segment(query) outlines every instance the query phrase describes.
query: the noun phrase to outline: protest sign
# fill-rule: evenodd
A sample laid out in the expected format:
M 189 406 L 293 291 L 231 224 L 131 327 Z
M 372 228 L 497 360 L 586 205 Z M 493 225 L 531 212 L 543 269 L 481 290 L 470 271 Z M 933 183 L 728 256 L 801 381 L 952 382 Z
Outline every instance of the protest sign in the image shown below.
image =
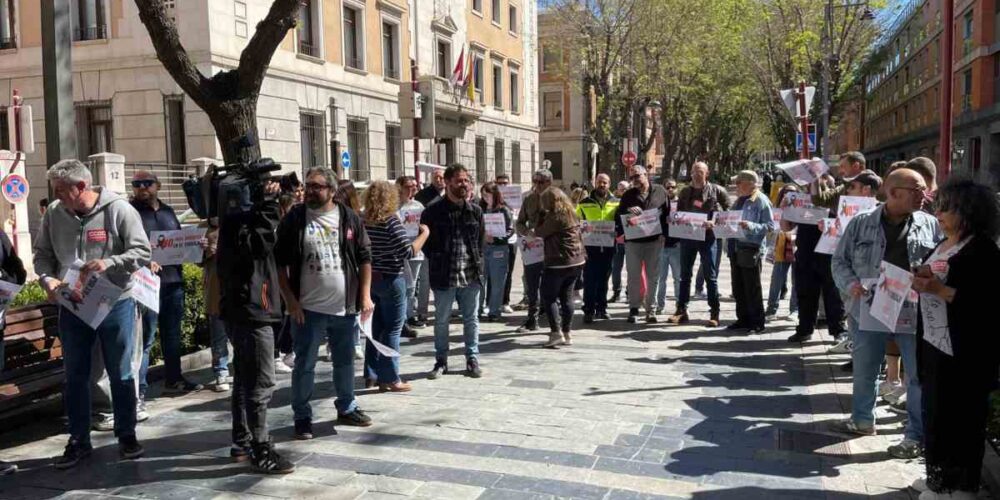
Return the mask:
M 783 209 L 779 208 L 772 208 L 772 217 L 773 221 L 776 225 L 782 221 L 783 219 Z
M 131 290 L 132 296 L 137 302 L 153 312 L 159 313 L 159 304 L 160 278 L 147 267 L 143 267 L 132 274 L 132 285 Z
M 867 292 L 860 298 L 859 323 L 859 328 L 864 331 L 871 331 L 889 333 L 912 334 L 916 333 L 918 307 L 918 295 L 911 291 L 901 309 L 897 320 L 895 328 L 889 328 L 871 315 L 871 306 L 874 296 L 877 279 L 865 279 L 861 281 Z
M 707 221 L 707 214 L 680 211 L 673 213 L 670 219 L 668 232 L 669 236 L 680 239 L 700 241 L 705 241 L 706 235 L 706 230 L 704 226 Z
M 832 255 L 836 249 L 838 243 L 842 232 L 839 220 L 834 218 L 823 218 L 820 225 L 822 235 L 815 248 L 815 252 L 823 254 Z
M 513 211 L 517 211 L 521 208 L 523 201 L 523 194 L 520 185 L 507 185 L 505 186 L 498 186 L 498 190 L 499 190 L 507 207 Z
M 11 303 L 22 288 L 22 285 L 20 285 L 6 281 L 0 280 L 0 320 L 2 320 L 9 305 Z
M 913 276 L 910 272 L 887 262 L 883 261 L 879 278 L 874 286 L 874 294 L 870 306 L 870 315 L 888 328 L 895 328 L 905 301 L 909 299 L 912 292 L 911 288 Z M 900 333 L 910 333 L 908 332 L 896 332 Z
M 589 221 L 585 220 L 581 222 L 581 230 L 583 238 L 583 242 L 585 246 L 602 247 L 615 247 L 615 223 L 612 221 Z
M 639 215 L 626 214 L 620 215 L 621 221 L 624 231 L 625 240 L 631 240 L 663 234 L 659 219 L 660 212 L 659 208 L 645 210 Z
M 98 328 L 123 293 L 122 289 L 116 286 L 99 273 L 90 273 L 85 279 L 81 279 L 80 269 L 83 265 L 82 261 L 77 260 L 67 272 L 63 280 L 67 285 L 58 289 L 58 303 L 94 329 Z
M 416 238 L 419 233 L 419 227 L 421 215 L 424 209 L 423 207 L 415 208 L 403 209 L 399 210 L 398 215 L 406 233 L 409 238 Z
M 713 230 L 716 237 L 724 239 L 733 238 L 737 239 L 744 237 L 745 231 L 740 225 L 742 218 L 742 211 L 737 210 L 735 211 L 724 211 L 716 212 L 714 221 L 715 225 Z
M 483 216 L 486 234 L 495 238 L 504 238 L 507 234 L 507 230 L 506 221 L 503 213 L 484 213 Z
M 802 159 L 776 165 L 782 170 L 797 184 L 805 186 L 814 182 L 819 179 L 822 175 L 829 171 L 829 166 L 821 159 L 816 158 L 812 159 Z
M 389 357 L 400 357 L 400 353 L 392 348 L 381 343 L 374 339 L 372 332 L 373 317 L 376 312 L 373 310 L 366 318 L 360 321 L 360 328 L 363 335 L 381 355 Z
M 152 261 L 162 266 L 169 265 L 178 265 L 186 262 L 195 263 L 201 263 L 203 254 L 202 243 L 207 229 L 190 226 L 180 230 L 166 231 L 151 231 L 150 236 L 150 243 L 152 247 Z
M 871 209 L 877 205 L 877 200 L 872 197 L 841 196 L 838 203 L 837 218 L 842 229 L 846 229 L 849 222 L 857 215 Z
M 530 265 L 543 262 L 544 258 L 544 241 L 540 238 L 539 238 L 525 236 L 521 238 L 520 243 L 524 265 Z
M 829 212 L 827 209 L 814 207 L 812 203 L 812 198 L 810 194 L 789 192 L 784 196 L 787 203 L 783 210 L 783 221 L 811 225 L 817 225 L 820 220 L 828 217 Z

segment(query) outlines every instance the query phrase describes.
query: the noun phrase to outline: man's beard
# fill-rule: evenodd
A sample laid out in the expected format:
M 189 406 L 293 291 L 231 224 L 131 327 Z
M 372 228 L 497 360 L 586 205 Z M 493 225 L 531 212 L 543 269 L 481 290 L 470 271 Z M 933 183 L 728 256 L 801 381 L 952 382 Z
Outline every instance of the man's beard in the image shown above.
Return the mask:
M 449 187 L 448 190 L 451 195 L 456 198 L 465 199 L 468 197 L 468 189 L 463 186 L 459 187 L 455 187 L 453 188 Z
M 323 199 L 322 197 L 318 197 L 308 196 L 305 202 L 308 207 L 312 209 L 317 209 L 321 208 L 326 205 L 329 201 L 329 199 Z

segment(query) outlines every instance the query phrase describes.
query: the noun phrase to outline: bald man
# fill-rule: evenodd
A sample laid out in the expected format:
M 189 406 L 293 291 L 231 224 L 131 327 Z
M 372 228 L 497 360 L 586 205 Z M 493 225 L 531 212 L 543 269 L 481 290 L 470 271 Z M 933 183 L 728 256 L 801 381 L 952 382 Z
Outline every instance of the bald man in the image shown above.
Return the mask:
M 885 355 L 886 340 L 893 340 L 899 347 L 906 374 L 907 404 L 907 421 L 902 442 L 889 447 L 888 451 L 891 456 L 902 459 L 914 459 L 922 454 L 923 428 L 921 413 L 921 395 L 916 361 L 916 305 L 903 307 L 898 324 L 890 328 L 869 317 L 862 315 L 863 302 L 870 302 L 874 293 L 872 284 L 880 277 L 883 260 L 907 271 L 920 264 L 936 245 L 940 235 L 937 218 L 921 211 L 927 188 L 926 182 L 916 171 L 899 168 L 885 179 L 886 202 L 874 210 L 857 215 L 846 227 L 832 259 L 833 278 L 841 293 L 850 298 L 850 314 L 856 320 L 850 324 L 852 328 L 858 325 L 854 333 L 852 415 L 835 426 L 838 431 L 856 435 L 872 435 L 876 434 L 874 413 L 880 365 Z

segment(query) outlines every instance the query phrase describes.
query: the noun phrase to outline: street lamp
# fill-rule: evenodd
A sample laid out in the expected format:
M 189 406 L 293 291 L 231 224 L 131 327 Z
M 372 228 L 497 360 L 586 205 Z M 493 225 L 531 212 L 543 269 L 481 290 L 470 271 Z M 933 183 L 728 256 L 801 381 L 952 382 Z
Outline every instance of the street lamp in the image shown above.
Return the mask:
M 834 4 L 834 0 L 827 0 L 824 10 L 823 43 L 824 56 L 822 60 L 822 84 L 821 88 L 823 109 L 821 122 L 822 132 L 822 156 L 827 157 L 829 153 L 828 147 L 830 134 L 829 134 L 831 99 L 831 93 L 830 84 L 832 67 L 838 64 L 838 59 L 833 52 L 833 8 L 853 9 L 864 8 L 859 18 L 863 21 L 871 21 L 875 19 L 875 13 L 866 0 L 862 2 L 849 2 Z M 802 133 L 807 134 L 808 130 Z
M 952 153 L 951 155 L 952 163 L 961 165 L 963 159 L 966 151 L 964 145 L 960 142 L 957 141 L 952 143 Z

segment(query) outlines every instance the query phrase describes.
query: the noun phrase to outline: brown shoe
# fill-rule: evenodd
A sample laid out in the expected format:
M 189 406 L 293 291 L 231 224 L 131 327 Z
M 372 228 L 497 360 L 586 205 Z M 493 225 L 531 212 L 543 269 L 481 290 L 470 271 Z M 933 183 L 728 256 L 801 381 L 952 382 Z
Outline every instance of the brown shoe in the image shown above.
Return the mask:
M 708 322 L 708 327 L 712 327 L 712 328 L 721 326 L 720 325 L 719 314 L 718 312 L 713 312 L 715 313 L 711 313 L 711 316 L 709 321 Z
M 394 383 L 388 384 L 379 384 L 379 392 L 409 392 L 413 389 L 410 383 L 399 381 Z
M 677 325 L 689 323 L 689 317 L 686 311 L 677 311 L 674 315 L 670 317 L 668 321 L 673 324 L 677 324 Z

